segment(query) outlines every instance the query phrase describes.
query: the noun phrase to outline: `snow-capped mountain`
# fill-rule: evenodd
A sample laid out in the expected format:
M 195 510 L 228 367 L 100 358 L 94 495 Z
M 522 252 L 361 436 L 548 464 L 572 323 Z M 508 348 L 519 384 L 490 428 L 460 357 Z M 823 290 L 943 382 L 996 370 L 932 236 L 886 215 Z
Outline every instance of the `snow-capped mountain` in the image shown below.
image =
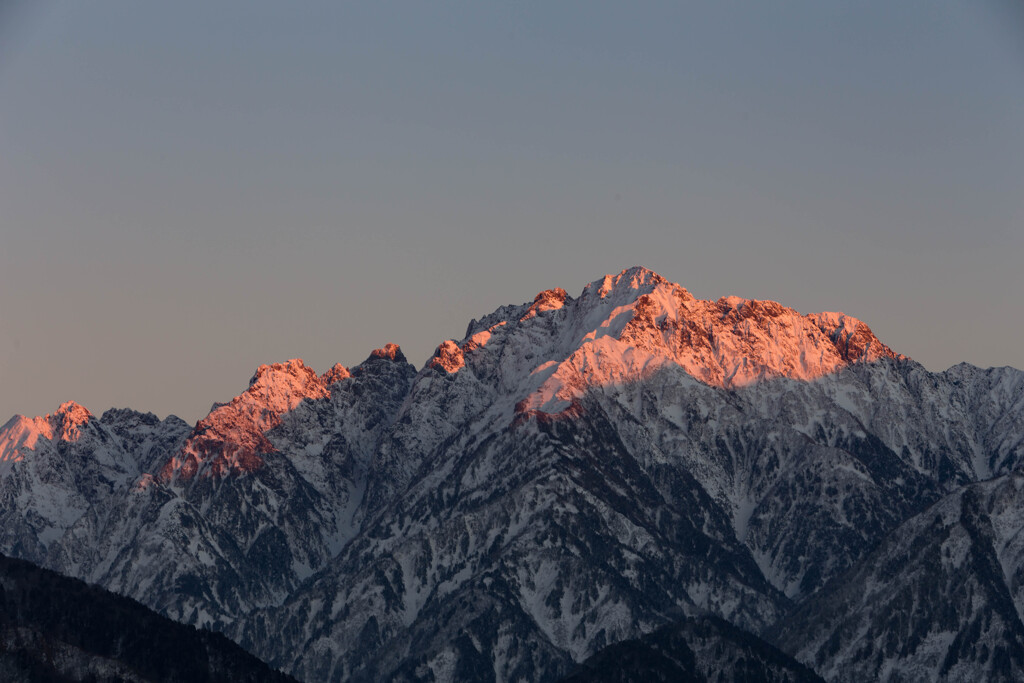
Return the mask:
M 446 340 L 418 373 L 391 344 L 351 370 L 338 366 L 319 376 L 299 360 L 259 367 L 247 390 L 190 428 L 180 421 L 111 410 L 98 420 L 73 404 L 46 418 L 15 418 L 0 431 L 0 498 L 5 504 L 2 550 L 131 596 L 176 619 L 221 629 L 255 653 L 305 680 L 554 680 L 603 648 L 689 617 L 714 614 L 751 633 L 767 633 L 865 568 L 873 550 L 900 536 L 913 518 L 977 482 L 1008 475 L 1024 460 L 1024 373 L 1007 368 L 984 370 L 964 365 L 934 374 L 882 344 L 864 323 L 838 312 L 804 315 L 774 302 L 727 298 L 705 302 L 649 270 L 635 268 L 591 282 L 576 299 L 556 288 L 471 322 L 462 340 Z M 804 663 L 833 679 L 844 666 L 842 646 L 813 650 L 783 639 Z M 991 661 L 956 655 L 957 672 L 988 672 Z M 1009 553 L 1003 563 L 1007 576 L 1024 575 L 1024 554 Z M 905 667 L 877 671 L 916 671 L 917 650 L 906 650 Z M 1024 526 L 1006 515 L 1005 539 Z
M 178 448 L 190 427 L 175 416 L 160 422 L 154 415 L 125 410 L 109 410 L 97 420 L 85 407 L 68 401 L 52 414 L 31 419 L 16 415 L 0 429 L 0 533 L 3 552 L 43 564 L 49 551 L 57 550 L 71 529 L 88 517 L 98 502 L 112 500 L 127 489 L 143 474 Z

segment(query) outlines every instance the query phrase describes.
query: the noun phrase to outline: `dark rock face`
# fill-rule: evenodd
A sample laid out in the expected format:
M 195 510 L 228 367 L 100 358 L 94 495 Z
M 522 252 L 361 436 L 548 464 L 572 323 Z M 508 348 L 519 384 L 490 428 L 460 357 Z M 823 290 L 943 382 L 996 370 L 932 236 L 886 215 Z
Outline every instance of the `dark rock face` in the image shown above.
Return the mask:
M 711 614 L 748 633 L 771 634 L 786 651 L 831 680 L 855 671 L 865 679 L 1014 677 L 1021 657 L 1013 618 L 1024 606 L 1024 543 L 1016 540 L 1024 520 L 1014 515 L 1016 470 L 1024 465 L 1024 372 L 959 366 L 935 374 L 886 348 L 862 322 L 835 312 L 805 316 L 776 303 L 727 298 L 708 303 L 642 268 L 593 282 L 575 299 L 556 289 L 471 322 L 465 340 L 448 340 L 418 373 L 394 344 L 373 352 L 362 365 L 317 374 L 298 360 L 260 367 L 246 391 L 190 429 L 178 419 L 111 410 L 98 420 L 70 403 L 48 418 L 17 418 L 0 430 L 0 549 L 129 596 L 176 620 L 221 631 L 268 661 L 306 680 L 558 680 L 597 652 L 675 624 L 692 624 L 684 639 L 695 656 L 743 672 L 735 632 L 698 635 L 692 620 Z M 757 668 L 769 660 L 744 654 Z

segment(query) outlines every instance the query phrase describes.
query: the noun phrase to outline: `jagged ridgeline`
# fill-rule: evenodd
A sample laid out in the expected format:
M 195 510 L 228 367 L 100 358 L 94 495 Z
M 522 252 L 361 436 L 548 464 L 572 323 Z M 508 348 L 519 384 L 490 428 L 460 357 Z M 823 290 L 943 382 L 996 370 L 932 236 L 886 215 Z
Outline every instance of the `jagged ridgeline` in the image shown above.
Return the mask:
M 1015 504 L 1024 449 L 1024 376 L 1019 370 L 961 365 L 936 374 L 885 346 L 862 321 L 840 313 L 801 314 L 778 303 L 729 297 L 706 302 L 644 268 L 593 281 L 575 298 L 558 288 L 471 322 L 463 339 L 445 341 L 418 372 L 394 344 L 374 351 L 362 364 L 318 374 L 298 360 L 259 367 L 246 391 L 193 426 L 124 409 L 95 416 L 73 402 L 42 418 L 15 417 L 0 430 L 0 550 L 129 596 L 178 621 L 219 630 L 271 665 L 307 681 L 389 680 L 556 681 L 614 644 L 632 642 L 632 652 L 691 652 L 704 671 L 762 671 L 764 681 L 791 665 L 765 655 L 773 645 L 830 681 L 1024 679 L 1020 588 L 1024 583 L 1023 518 Z

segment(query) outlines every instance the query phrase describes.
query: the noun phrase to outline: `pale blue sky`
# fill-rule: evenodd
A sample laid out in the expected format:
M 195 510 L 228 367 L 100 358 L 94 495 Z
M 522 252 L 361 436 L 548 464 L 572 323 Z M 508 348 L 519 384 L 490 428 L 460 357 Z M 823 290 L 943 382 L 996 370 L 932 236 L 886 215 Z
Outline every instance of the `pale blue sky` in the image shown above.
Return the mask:
M 734 295 L 778 300 L 803 312 L 841 310 L 864 319 L 886 343 L 937 371 L 961 361 L 1024 367 L 1024 13 L 1014 0 L 868 2 L 506 2 L 33 2 L 14 0 L 0 12 L 0 417 L 44 413 L 73 398 L 95 412 L 120 405 L 193 419 L 242 390 L 256 365 L 300 356 L 320 372 L 336 362 L 354 366 L 384 342 L 398 342 L 418 366 L 444 338 L 461 338 L 468 320 L 558 285 L 576 295 L 588 281 L 639 263 L 707 298 Z

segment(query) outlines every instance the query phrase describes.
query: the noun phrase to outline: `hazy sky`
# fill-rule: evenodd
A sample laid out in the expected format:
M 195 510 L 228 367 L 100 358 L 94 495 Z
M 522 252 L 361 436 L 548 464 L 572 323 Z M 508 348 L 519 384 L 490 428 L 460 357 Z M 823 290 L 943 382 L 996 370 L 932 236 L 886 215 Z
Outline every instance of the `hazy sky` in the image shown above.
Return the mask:
M 300 356 L 320 372 L 336 362 L 354 366 L 384 342 L 398 342 L 418 367 L 444 338 L 461 338 L 470 319 L 559 285 L 575 296 L 588 281 L 633 265 L 646 265 L 705 299 L 731 295 L 778 300 L 803 312 L 841 310 L 865 320 L 885 343 L 938 371 L 961 361 L 1024 368 L 1024 17 L 1017 0 L 806 2 L 214 2 L 8 1 L 0 3 L 0 423 L 13 413 L 42 414 L 73 398 L 97 413 L 115 405 L 194 419 L 243 390 L 256 365 Z

